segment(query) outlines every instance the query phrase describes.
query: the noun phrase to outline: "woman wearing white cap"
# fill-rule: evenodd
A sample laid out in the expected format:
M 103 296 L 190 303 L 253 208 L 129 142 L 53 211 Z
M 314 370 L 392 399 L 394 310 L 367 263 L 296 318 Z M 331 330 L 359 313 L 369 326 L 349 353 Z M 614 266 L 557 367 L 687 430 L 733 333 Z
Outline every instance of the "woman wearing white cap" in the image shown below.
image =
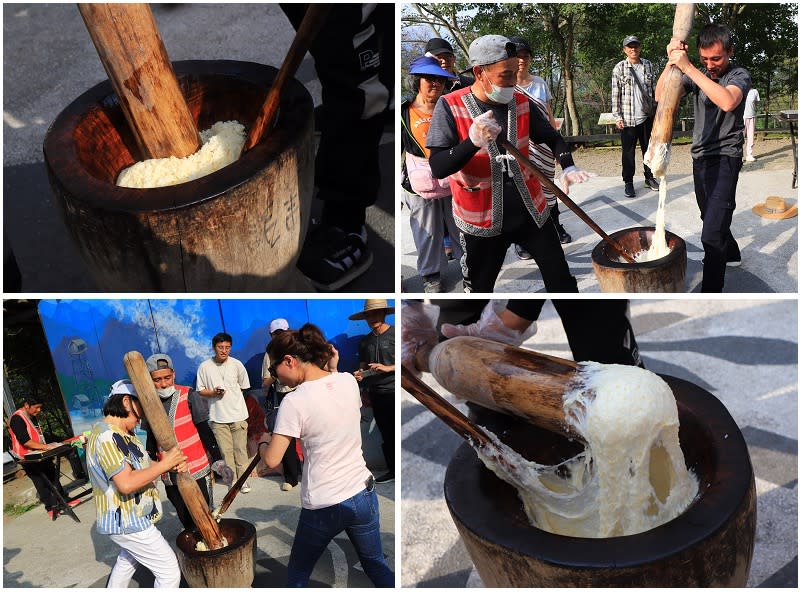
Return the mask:
M 86 448 L 86 462 L 97 510 L 97 532 L 108 536 L 122 548 L 108 580 L 107 588 L 126 588 L 140 563 L 148 568 L 155 576 L 154 586 L 177 588 L 180 583 L 180 571 L 176 556 L 168 543 L 154 525 L 162 516 L 162 506 L 154 481 L 163 473 L 171 470 L 186 471 L 186 458 L 178 447 L 164 453 L 161 461 L 151 463 L 143 444 L 133 433 L 142 416 L 142 409 L 133 386 L 127 379 L 114 383 L 103 408 L 104 419 L 93 426 Z

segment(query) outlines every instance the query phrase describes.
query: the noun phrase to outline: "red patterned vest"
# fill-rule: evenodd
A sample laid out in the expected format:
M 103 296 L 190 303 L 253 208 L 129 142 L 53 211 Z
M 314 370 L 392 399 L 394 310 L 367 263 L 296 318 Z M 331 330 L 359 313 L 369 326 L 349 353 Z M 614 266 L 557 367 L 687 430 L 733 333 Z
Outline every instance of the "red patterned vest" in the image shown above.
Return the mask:
M 189 387 L 174 385 L 178 392 L 177 396 L 173 395 L 168 416 L 170 421 L 173 426 L 177 442 L 182 452 L 186 455 L 189 471 L 193 478 L 197 479 L 204 476 L 210 472 L 210 465 L 208 457 L 192 418 L 188 403 Z
M 38 443 L 45 443 L 43 436 L 30 419 L 23 409 L 17 409 L 10 417 L 18 416 L 22 418 L 26 425 L 29 437 L 25 442 L 32 440 Z M 12 447 L 11 451 L 14 456 L 21 459 L 31 450 L 24 446 L 24 442 L 19 442 L 13 430 L 9 429 L 8 431 L 10 435 Z
M 503 187 L 503 165 L 495 159 L 500 153 L 496 144 L 492 141 L 487 148 L 481 148 L 461 170 L 449 177 L 453 200 L 453 212 L 456 224 L 465 233 L 477 236 L 495 236 L 500 234 L 503 221 L 502 195 Z M 545 222 L 549 214 L 539 181 L 522 170 L 514 158 L 507 162 L 513 174 L 513 179 L 527 209 L 539 227 Z M 469 129 L 475 117 L 482 113 L 469 86 L 441 97 L 446 101 L 452 112 L 460 141 L 469 138 Z M 513 102 L 508 105 L 508 138 L 527 158 L 529 147 L 529 98 L 515 91 Z

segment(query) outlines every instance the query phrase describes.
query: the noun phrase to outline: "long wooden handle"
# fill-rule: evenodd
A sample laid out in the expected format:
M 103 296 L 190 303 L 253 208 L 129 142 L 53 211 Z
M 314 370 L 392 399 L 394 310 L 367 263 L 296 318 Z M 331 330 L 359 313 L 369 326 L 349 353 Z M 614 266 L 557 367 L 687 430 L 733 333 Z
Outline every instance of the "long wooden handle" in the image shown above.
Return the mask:
M 401 374 L 401 386 L 448 425 L 452 429 L 463 438 L 475 446 L 482 447 L 490 443 L 490 439 L 486 432 L 473 423 L 456 408 L 417 377 L 407 367 L 403 366 Z
M 239 492 L 249 476 L 258 464 L 260 460 L 260 454 L 257 452 L 255 456 L 242 474 L 225 496 L 219 509 L 213 513 L 216 518 L 219 518 L 229 507 L 236 496 Z
M 426 368 L 418 356 L 417 365 L 431 372 L 438 383 L 457 396 L 487 408 L 521 417 L 527 421 L 550 431 L 562 434 L 569 432 L 577 438 L 566 421 L 563 406 L 563 395 L 576 386 L 578 365 L 573 361 L 546 355 L 478 337 L 461 336 L 450 339 L 436 345 L 429 353 Z
M 145 158 L 184 157 L 197 151 L 200 145 L 199 134 L 178 82 L 148 4 L 78 4 L 78 8 L 120 103 L 126 119 Z
M 583 220 L 586 224 L 606 241 L 612 248 L 616 252 L 630 263 L 635 263 L 634 258 L 615 240 L 608 235 L 590 218 L 588 214 L 573 201 L 554 183 L 532 163 L 515 147 L 505 139 L 498 137 L 497 143 L 502 146 L 511 154 L 516 158 L 518 162 L 530 172 L 548 189 Z
M 125 354 L 123 361 L 127 372 L 136 390 L 141 405 L 151 429 L 161 449 L 168 451 L 178 446 L 176 438 L 160 399 L 157 394 L 143 357 L 138 351 L 132 351 Z M 218 549 L 223 547 L 222 536 L 198 485 L 188 472 L 177 473 L 177 487 L 203 539 L 210 549 Z
M 658 177 L 665 176 L 669 161 L 669 150 L 673 136 L 674 123 L 682 92 L 682 71 L 672 64 L 667 73 L 659 94 L 659 100 L 649 141 L 648 153 L 645 162 L 651 169 L 654 175 Z M 673 38 L 685 42 L 691 32 L 694 14 L 694 3 L 676 4 L 673 26 Z
M 255 122 L 250 127 L 244 147 L 245 151 L 250 149 L 260 141 L 265 130 L 270 128 L 278 110 L 282 90 L 288 80 L 292 78 L 326 19 L 331 9 L 331 4 L 309 4 L 295 37 L 270 89 Z

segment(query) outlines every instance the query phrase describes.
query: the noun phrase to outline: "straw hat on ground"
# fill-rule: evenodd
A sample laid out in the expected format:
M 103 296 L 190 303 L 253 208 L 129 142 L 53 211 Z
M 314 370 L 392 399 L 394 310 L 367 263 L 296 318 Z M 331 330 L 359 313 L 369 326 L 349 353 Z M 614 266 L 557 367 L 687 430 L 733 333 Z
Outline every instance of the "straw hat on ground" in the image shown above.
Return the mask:
M 388 301 L 385 299 L 367 299 L 365 301 L 363 310 L 348 317 L 351 320 L 361 320 L 365 319 L 367 313 L 375 311 L 384 311 L 386 315 L 395 313 L 395 308 L 388 305 Z
M 798 210 L 796 204 L 789 206 L 784 198 L 776 196 L 768 196 L 765 202 L 752 207 L 752 211 L 759 216 L 770 219 L 783 219 L 797 216 Z

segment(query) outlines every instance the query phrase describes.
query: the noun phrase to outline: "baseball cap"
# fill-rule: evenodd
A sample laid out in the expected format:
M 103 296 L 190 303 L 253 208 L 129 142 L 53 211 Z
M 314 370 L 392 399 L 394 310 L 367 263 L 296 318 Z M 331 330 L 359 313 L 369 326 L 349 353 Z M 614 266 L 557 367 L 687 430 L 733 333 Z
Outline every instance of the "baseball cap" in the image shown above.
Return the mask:
M 439 38 L 431 38 L 427 43 L 425 47 L 425 53 L 429 53 L 433 55 L 438 55 L 442 53 L 454 53 L 453 49 L 450 43 L 443 39 Z
M 278 330 L 289 330 L 289 325 L 286 319 L 282 318 L 277 318 L 272 320 L 269 326 L 269 333 L 271 334 Z
M 628 45 L 631 43 L 641 43 L 637 36 L 631 35 L 629 35 L 624 38 L 623 43 L 622 42 L 623 47 Z
M 413 75 L 420 75 L 424 74 L 456 79 L 456 75 L 441 68 L 437 59 L 432 57 L 422 56 L 413 60 L 409 66 L 409 73 Z
M 519 37 L 510 37 L 509 41 L 514 44 L 517 52 L 524 50 L 532 54 L 532 52 L 528 41 L 523 38 Z
M 505 37 L 500 35 L 486 35 L 476 39 L 470 44 L 469 51 L 469 59 L 471 64 L 480 66 L 493 64 L 516 56 L 516 46 Z
M 146 361 L 146 365 L 149 372 L 151 372 L 166 368 L 174 370 L 174 367 L 171 358 L 167 354 L 157 353 L 150 356 Z
M 138 398 L 138 395 L 136 391 L 134 386 L 130 380 L 126 379 L 122 379 L 117 381 L 111 385 L 111 387 L 108 397 L 119 394 L 124 395 L 129 395 Z

